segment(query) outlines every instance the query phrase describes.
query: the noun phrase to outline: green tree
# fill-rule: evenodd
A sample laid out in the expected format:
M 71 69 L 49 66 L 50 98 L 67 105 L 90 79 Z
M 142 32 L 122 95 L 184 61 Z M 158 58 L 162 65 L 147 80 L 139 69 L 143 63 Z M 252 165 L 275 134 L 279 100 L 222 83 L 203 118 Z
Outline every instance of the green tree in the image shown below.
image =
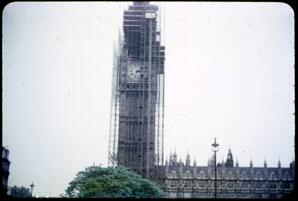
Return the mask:
M 96 167 L 89 167 L 84 170 L 86 171 L 80 171 L 76 176 L 74 180 L 70 182 L 68 187 L 65 191 L 65 194 L 61 195 L 64 197 L 69 197 L 73 198 L 77 197 L 82 198 L 159 198 L 163 197 L 164 193 L 156 184 L 151 181 L 144 179 L 139 175 L 132 171 L 122 166 L 116 167 L 110 167 L 106 168 Z
M 22 197 L 32 197 L 32 195 L 29 188 L 28 188 L 21 186 L 22 187 L 13 186 L 12 188 L 11 186 L 10 192 L 10 196 L 15 197 L 21 198 Z

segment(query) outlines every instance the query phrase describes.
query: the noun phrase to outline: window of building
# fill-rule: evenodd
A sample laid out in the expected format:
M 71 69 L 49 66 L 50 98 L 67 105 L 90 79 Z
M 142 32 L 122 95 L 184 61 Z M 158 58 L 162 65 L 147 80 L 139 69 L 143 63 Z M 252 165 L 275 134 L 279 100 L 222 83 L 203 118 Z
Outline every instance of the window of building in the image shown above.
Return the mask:
M 171 181 L 171 187 L 176 187 L 176 181 Z
M 205 181 L 200 181 L 199 183 L 199 187 L 205 187 L 206 184 Z
M 191 187 L 191 181 L 186 181 L 185 183 L 185 187 Z
M 233 188 L 233 182 L 229 181 L 228 184 L 228 188 Z
M 289 182 L 285 182 L 284 186 L 286 189 L 290 189 L 290 187 L 291 187 Z
M 188 170 L 186 173 L 186 177 L 189 178 L 190 178 L 190 172 Z
M 275 183 L 271 183 L 269 186 L 270 189 L 275 189 L 276 188 L 276 184 Z

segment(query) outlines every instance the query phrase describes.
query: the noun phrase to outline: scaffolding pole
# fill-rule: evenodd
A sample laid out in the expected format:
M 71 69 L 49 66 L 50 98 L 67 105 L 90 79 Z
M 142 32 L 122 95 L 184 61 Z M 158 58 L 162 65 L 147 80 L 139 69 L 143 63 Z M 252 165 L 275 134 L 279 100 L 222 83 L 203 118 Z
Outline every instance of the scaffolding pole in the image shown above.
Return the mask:
M 164 67 L 165 63 L 165 59 L 163 56 L 164 61 L 163 62 L 163 69 L 162 90 L 162 132 L 161 130 L 162 134 L 162 165 L 164 165 L 164 101 L 165 93 L 164 95 L 165 87 L 165 69 Z M 165 14 L 163 11 L 162 15 L 163 14 L 163 27 L 164 33 L 165 31 Z M 165 33 L 163 35 L 164 35 L 164 43 L 165 41 Z M 161 46 L 161 41 L 160 44 Z
M 118 57 L 117 51 L 115 46 L 114 44 L 113 56 L 114 58 L 113 63 L 112 82 L 112 92 L 111 96 L 110 115 L 110 124 L 109 135 L 108 154 L 108 165 L 111 166 L 115 166 L 116 164 L 116 154 L 115 156 L 116 148 L 116 142 L 115 140 L 116 136 L 117 116 L 117 100 L 118 102 L 117 93 L 117 73 L 118 67 L 117 69 L 118 61 L 117 63 Z
M 117 159 L 118 141 L 119 111 L 119 79 L 121 69 L 119 68 L 120 66 L 120 57 L 122 53 L 122 49 L 123 43 L 121 34 L 119 29 L 118 36 L 118 41 L 117 48 L 114 42 L 113 51 L 113 58 L 112 87 L 111 101 L 110 108 L 110 126 L 109 130 L 108 151 L 108 166 L 113 166 L 117 165 Z
M 148 57 L 148 98 L 147 117 L 147 148 L 146 152 L 147 150 L 146 156 L 147 154 L 146 161 L 146 178 L 149 178 L 150 168 L 149 161 L 150 163 L 150 149 L 149 149 L 151 138 L 151 68 L 152 46 L 152 22 L 150 18 L 149 21 L 149 38 Z

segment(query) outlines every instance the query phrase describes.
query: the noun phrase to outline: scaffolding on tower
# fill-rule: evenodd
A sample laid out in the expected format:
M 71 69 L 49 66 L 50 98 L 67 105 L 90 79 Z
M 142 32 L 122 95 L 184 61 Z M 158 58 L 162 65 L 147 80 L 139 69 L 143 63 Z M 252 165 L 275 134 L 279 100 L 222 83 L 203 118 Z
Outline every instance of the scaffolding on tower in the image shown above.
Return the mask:
M 130 6 L 129 10 L 125 11 L 124 20 L 124 34 L 119 36 L 117 47 L 114 47 L 114 55 L 112 85 L 111 104 L 110 113 L 109 148 L 108 162 L 109 166 L 115 166 L 119 164 L 119 160 L 121 160 L 120 164 L 124 164 L 130 167 L 137 167 L 140 173 L 144 176 L 149 177 L 150 169 L 154 166 L 160 166 L 164 165 L 164 89 L 165 85 L 164 72 L 164 46 L 161 46 L 161 10 L 157 14 L 158 7 L 149 5 L 149 3 L 142 3 L 134 2 L 134 6 Z M 129 62 L 134 59 L 141 65 L 143 78 L 138 82 L 135 85 L 127 81 L 127 75 Z M 140 36 L 138 46 L 126 44 L 134 40 L 135 34 Z M 143 110 L 139 110 L 138 104 L 144 106 Z M 128 88 L 133 85 L 135 89 Z M 121 141 L 121 147 L 118 146 Z M 135 139 L 136 135 L 139 140 Z M 143 16 L 138 13 L 143 13 Z M 118 132 L 122 129 L 122 132 Z

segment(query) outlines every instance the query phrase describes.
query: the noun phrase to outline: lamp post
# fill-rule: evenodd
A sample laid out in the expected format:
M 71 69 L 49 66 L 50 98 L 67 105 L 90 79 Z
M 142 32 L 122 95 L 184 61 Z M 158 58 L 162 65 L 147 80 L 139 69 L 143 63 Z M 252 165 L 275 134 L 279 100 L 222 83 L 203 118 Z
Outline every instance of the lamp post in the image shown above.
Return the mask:
M 33 198 L 33 189 L 35 185 L 34 186 L 33 181 L 30 186 L 31 190 L 31 195 Z
M 216 152 L 220 149 L 218 148 L 219 144 L 216 143 L 216 138 L 214 138 L 214 143 L 212 145 L 212 150 L 214 153 L 214 159 L 215 175 L 214 190 L 214 198 L 217 198 L 217 176 L 216 161 Z

